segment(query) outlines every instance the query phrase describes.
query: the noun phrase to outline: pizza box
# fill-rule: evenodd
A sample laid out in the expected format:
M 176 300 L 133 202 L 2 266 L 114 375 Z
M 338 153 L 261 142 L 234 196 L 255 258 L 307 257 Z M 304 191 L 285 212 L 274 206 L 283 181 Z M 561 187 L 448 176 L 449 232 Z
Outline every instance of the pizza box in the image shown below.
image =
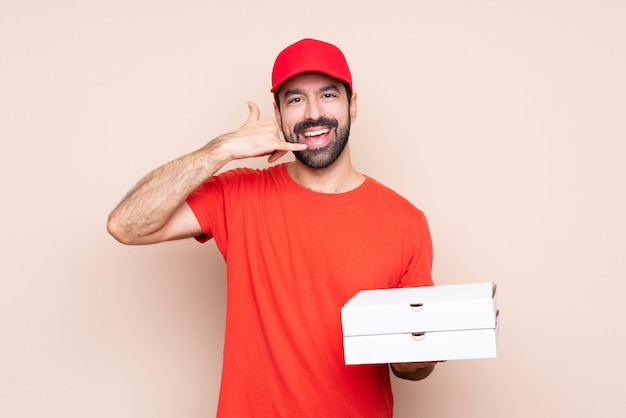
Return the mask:
M 489 282 L 468 284 L 370 290 L 361 291 L 348 301 L 341 310 L 345 363 L 350 364 L 361 364 L 403 362 L 436 361 L 477 358 L 496 358 L 496 345 L 498 326 L 498 314 L 496 304 L 496 284 Z

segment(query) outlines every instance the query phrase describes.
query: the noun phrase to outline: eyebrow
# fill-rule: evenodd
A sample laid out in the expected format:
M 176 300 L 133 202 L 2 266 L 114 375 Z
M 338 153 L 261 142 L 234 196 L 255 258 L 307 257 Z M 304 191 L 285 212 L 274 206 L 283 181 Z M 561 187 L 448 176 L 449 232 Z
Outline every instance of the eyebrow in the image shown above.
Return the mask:
M 331 84 L 324 86 L 319 89 L 318 92 L 323 92 L 334 91 L 338 93 L 340 91 L 338 86 L 334 84 Z M 294 88 L 295 89 L 290 89 L 286 90 L 283 97 L 286 98 L 292 95 L 295 95 L 304 94 L 304 91 L 302 89 Z

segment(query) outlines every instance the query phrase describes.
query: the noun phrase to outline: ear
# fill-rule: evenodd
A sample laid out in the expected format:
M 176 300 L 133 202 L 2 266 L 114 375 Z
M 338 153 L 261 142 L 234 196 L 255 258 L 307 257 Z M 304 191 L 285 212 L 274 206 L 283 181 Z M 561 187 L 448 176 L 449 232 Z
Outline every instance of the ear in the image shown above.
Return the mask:
M 282 120 L 280 111 L 275 101 L 273 104 L 275 118 L 280 128 L 282 129 Z
M 356 121 L 357 113 L 357 96 L 356 92 L 353 92 L 349 109 L 350 111 L 351 122 L 353 123 Z

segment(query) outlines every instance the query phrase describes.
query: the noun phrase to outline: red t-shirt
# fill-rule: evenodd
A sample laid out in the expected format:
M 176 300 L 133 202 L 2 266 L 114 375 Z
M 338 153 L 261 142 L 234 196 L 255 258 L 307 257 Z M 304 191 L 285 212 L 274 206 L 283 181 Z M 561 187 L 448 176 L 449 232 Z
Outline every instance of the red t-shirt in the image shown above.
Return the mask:
M 358 290 L 367 289 L 431 285 L 432 245 L 426 220 L 422 212 L 398 194 L 369 177 L 357 189 L 341 194 L 323 194 L 300 187 L 289 175 L 285 163 L 264 170 L 236 169 L 212 178 L 188 197 L 188 202 L 208 238 L 214 238 L 227 264 L 227 309 L 222 378 L 217 417 L 342 417 L 392 417 L 393 403 L 388 365 L 344 365 L 340 309 Z

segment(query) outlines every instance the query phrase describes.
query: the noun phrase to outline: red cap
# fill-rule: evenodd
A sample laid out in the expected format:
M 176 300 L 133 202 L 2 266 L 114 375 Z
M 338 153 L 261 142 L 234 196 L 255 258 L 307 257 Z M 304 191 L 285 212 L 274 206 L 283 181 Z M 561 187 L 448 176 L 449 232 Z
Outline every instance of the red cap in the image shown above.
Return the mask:
M 273 93 L 288 79 L 296 75 L 307 72 L 320 72 L 348 83 L 352 91 L 352 80 L 350 71 L 344 55 L 336 46 L 322 41 L 311 39 L 303 39 L 287 47 L 277 56 L 272 73 L 272 85 L 271 92 Z

